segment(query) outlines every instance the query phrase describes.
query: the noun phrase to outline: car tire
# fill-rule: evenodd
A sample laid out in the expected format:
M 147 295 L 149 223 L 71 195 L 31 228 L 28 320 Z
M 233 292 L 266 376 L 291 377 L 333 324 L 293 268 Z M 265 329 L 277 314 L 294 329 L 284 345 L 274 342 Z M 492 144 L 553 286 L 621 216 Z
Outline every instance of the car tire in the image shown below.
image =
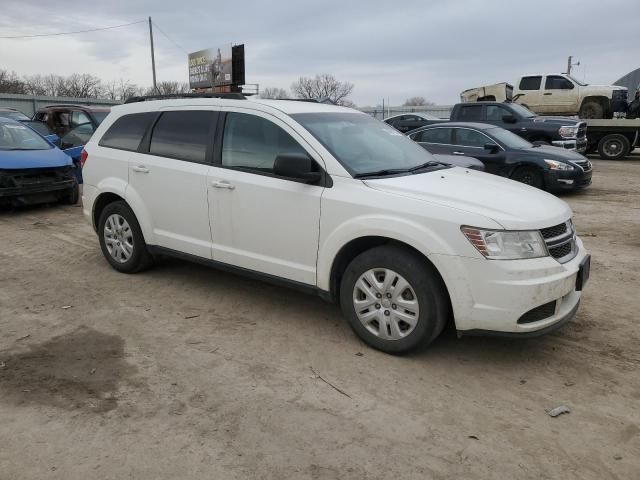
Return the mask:
M 544 179 L 543 174 L 540 169 L 533 167 L 528 167 L 519 167 L 511 174 L 510 178 L 515 181 L 523 183 L 539 189 L 544 189 Z
M 628 139 L 624 135 L 618 134 L 612 134 L 604 137 L 599 141 L 597 149 L 601 158 L 607 160 L 617 160 L 625 157 L 631 152 L 631 145 Z
M 74 186 L 67 190 L 62 198 L 63 203 L 69 205 L 76 205 L 78 202 L 80 197 L 79 186 L 77 182 L 74 182 Z
M 595 101 L 589 101 L 584 103 L 580 109 L 579 114 L 580 119 L 600 119 L 604 118 L 604 108 L 599 102 Z
M 390 354 L 403 354 L 419 346 L 426 346 L 439 336 L 445 325 L 449 310 L 447 293 L 436 271 L 425 262 L 419 255 L 397 246 L 379 246 L 364 252 L 351 261 L 344 273 L 340 287 L 340 301 L 342 310 L 354 332 L 371 347 Z
M 100 214 L 97 231 L 102 252 L 109 264 L 116 270 L 123 273 L 137 273 L 151 266 L 153 259 L 147 248 L 141 229 L 134 213 L 125 201 L 117 201 L 107 205 Z

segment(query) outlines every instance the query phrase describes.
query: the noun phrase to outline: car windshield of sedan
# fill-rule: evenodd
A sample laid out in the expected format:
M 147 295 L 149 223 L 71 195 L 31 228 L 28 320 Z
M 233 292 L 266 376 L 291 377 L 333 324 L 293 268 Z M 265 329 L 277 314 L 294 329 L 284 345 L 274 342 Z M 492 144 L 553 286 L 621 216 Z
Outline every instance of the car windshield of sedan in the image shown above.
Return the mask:
M 515 134 L 505 129 L 501 128 L 492 128 L 485 131 L 488 133 L 496 140 L 503 145 L 509 148 L 514 149 L 520 149 L 531 148 L 534 146 L 529 142 Z
M 330 113 L 303 113 L 290 115 L 304 127 L 354 176 L 394 174 L 417 171 L 422 165 L 426 168 L 442 168 L 435 158 L 423 148 L 392 127 L 366 114 L 354 113 Z
M 0 123 L 0 151 L 29 150 L 45 150 L 53 147 L 43 138 L 29 128 L 16 122 L 17 123 Z

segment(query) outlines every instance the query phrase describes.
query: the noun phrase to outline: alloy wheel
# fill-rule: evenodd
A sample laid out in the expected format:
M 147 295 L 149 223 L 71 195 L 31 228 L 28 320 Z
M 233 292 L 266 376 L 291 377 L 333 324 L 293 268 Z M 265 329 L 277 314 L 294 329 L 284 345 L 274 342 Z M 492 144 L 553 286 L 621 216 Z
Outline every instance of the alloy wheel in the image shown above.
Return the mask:
M 107 250 L 113 259 L 120 263 L 125 263 L 130 259 L 134 251 L 133 232 L 129 224 L 124 217 L 118 214 L 112 214 L 106 220 L 104 228 L 104 239 Z

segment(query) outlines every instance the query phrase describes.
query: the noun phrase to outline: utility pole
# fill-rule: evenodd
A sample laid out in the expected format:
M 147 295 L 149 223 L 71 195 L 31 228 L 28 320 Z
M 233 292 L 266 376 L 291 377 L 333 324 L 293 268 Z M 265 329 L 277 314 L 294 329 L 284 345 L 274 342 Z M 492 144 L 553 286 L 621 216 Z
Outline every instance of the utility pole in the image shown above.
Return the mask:
M 149 23 L 150 44 L 151 52 L 152 71 L 153 77 L 153 89 L 155 93 L 157 93 L 156 74 L 155 64 L 154 47 L 152 24 L 152 22 L 150 15 L 148 19 Z
M 579 60 L 576 64 L 572 63 L 572 56 L 570 56 L 568 57 L 567 66 L 567 75 L 569 75 L 571 74 L 571 70 L 573 66 L 579 66 L 580 64 Z

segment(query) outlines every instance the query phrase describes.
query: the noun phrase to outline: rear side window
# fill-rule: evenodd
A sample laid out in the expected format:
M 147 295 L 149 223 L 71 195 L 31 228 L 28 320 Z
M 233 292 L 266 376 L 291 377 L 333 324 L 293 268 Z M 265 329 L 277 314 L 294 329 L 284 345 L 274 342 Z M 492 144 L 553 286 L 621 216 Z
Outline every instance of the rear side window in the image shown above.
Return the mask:
M 426 143 L 443 144 L 452 144 L 451 137 L 451 128 L 435 128 L 433 129 L 425 130 L 416 134 L 412 138 L 414 141 Z
M 541 76 L 531 76 L 527 77 L 524 77 L 521 79 L 519 89 L 522 90 L 539 90 L 541 83 Z
M 206 153 L 211 135 L 211 128 L 214 113 L 210 111 L 177 111 L 177 112 L 164 112 L 153 129 L 150 145 L 149 153 L 156 155 L 188 161 L 203 163 L 206 161 Z
M 478 105 L 479 106 L 462 106 L 460 113 L 460 121 L 468 121 L 472 122 L 481 120 L 482 106 Z
M 99 141 L 100 146 L 131 151 L 136 151 L 147 129 L 157 114 L 153 112 L 142 113 L 125 115 L 117 119 L 105 133 Z

